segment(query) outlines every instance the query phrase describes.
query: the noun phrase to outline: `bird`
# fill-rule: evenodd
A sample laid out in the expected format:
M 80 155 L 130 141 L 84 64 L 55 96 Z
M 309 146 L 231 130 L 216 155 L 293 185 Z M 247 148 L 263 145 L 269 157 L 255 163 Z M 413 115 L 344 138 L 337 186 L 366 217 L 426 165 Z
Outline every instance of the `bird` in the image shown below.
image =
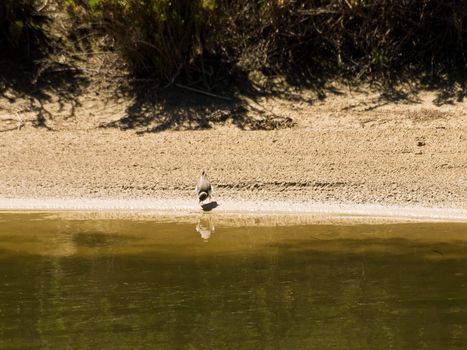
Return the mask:
M 207 199 L 211 197 L 212 190 L 212 186 L 206 175 L 205 171 L 203 171 L 196 186 L 195 191 L 197 194 L 199 199 L 199 203 L 200 203 Z

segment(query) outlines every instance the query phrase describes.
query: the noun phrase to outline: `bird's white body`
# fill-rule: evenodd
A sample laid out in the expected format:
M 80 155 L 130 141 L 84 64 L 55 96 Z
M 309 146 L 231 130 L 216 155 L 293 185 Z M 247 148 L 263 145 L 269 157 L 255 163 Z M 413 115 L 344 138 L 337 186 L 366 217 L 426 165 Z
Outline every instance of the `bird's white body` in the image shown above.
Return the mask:
M 207 199 L 208 198 L 210 198 L 212 191 L 212 186 L 206 175 L 204 171 L 203 171 L 196 186 L 195 191 L 197 193 L 199 200 L 200 203 Z

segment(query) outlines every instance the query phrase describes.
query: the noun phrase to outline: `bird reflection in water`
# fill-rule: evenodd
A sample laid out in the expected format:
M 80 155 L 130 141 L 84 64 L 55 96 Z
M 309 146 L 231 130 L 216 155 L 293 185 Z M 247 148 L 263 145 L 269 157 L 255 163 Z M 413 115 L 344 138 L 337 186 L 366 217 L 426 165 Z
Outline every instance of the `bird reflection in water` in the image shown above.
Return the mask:
M 197 225 L 196 226 L 196 231 L 200 234 L 202 239 L 206 242 L 208 241 L 215 229 L 212 219 L 210 216 L 201 216 L 199 220 Z

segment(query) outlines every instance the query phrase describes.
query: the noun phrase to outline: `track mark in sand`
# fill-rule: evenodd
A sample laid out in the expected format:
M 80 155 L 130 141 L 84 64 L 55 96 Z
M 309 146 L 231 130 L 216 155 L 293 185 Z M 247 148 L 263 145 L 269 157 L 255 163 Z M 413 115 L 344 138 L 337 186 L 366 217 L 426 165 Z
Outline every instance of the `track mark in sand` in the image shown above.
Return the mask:
M 340 181 L 333 182 L 317 181 L 314 182 L 310 181 L 274 181 L 272 182 L 249 182 L 227 183 L 220 183 L 216 185 L 216 187 L 226 189 L 258 190 L 283 189 L 285 188 L 289 190 L 306 188 L 323 189 L 329 188 L 330 189 L 341 187 L 349 186 L 356 187 L 361 184 L 358 184 Z

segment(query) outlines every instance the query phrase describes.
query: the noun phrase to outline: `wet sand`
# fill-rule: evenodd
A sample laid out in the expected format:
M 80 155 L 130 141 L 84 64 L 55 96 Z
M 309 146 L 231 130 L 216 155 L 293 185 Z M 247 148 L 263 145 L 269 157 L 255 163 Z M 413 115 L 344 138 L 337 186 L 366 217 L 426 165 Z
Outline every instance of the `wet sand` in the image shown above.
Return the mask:
M 124 218 L 143 219 L 151 218 L 196 217 L 204 213 L 213 213 L 222 217 L 229 214 L 250 217 L 274 216 L 279 221 L 301 224 L 304 220 L 308 223 L 333 223 L 370 221 L 374 223 L 413 221 L 452 221 L 467 222 L 467 210 L 456 208 L 445 208 L 411 207 L 357 204 L 332 204 L 309 202 L 287 202 L 227 200 L 207 202 L 200 206 L 194 200 L 167 199 L 82 199 L 70 198 L 66 199 L 46 198 L 11 198 L 9 199 L 0 199 L 0 212 L 25 211 L 72 212 L 80 211 L 85 213 L 94 212 L 96 217 L 120 219 Z M 94 215 L 85 214 L 84 217 L 90 217 Z M 295 215 L 304 219 L 296 219 Z

